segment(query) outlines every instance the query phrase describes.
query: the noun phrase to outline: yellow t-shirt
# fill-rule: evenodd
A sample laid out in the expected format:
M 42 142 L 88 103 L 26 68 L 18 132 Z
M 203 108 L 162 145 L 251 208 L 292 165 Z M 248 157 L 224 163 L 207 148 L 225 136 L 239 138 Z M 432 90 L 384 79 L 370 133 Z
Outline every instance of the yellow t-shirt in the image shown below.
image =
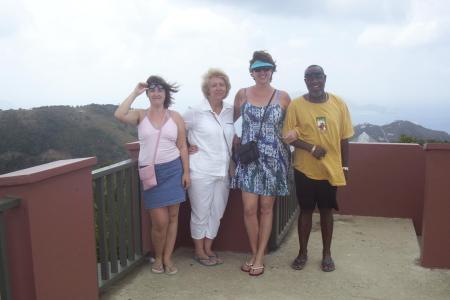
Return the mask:
M 313 103 L 308 101 L 302 96 L 293 100 L 287 110 L 283 131 L 284 135 L 290 130 L 295 130 L 300 139 L 310 144 L 319 145 L 327 151 L 326 155 L 320 160 L 314 158 L 312 154 L 300 148 L 295 148 L 294 157 L 294 168 L 302 172 L 309 178 L 317 180 L 328 180 L 332 186 L 342 186 L 346 184 L 345 177 L 342 168 L 341 152 L 340 141 L 352 137 L 354 133 L 349 111 L 342 99 L 332 94 L 328 93 L 328 100 L 323 103 Z

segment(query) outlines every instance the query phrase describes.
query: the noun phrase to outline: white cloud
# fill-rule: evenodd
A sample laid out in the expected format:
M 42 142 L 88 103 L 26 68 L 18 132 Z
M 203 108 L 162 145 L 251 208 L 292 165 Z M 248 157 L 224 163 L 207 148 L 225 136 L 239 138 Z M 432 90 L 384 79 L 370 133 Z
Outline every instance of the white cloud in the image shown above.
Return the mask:
M 407 11 L 406 19 L 402 21 L 394 20 L 387 23 L 371 24 L 366 26 L 362 33 L 358 36 L 357 41 L 359 45 L 367 46 L 400 47 L 411 47 L 427 45 L 438 42 L 440 39 L 444 39 L 448 36 L 450 29 L 450 22 L 448 17 L 450 13 L 450 6 L 446 1 L 438 0 L 430 0 L 426 1 L 414 0 Z
M 233 96 L 237 89 L 254 83 L 248 73 L 248 62 L 254 50 L 267 49 L 277 61 L 278 71 L 274 77 L 273 85 L 294 95 L 304 94 L 303 72 L 306 66 L 313 63 L 323 65 L 328 75 L 327 88 L 356 104 L 375 103 L 381 107 L 416 105 L 423 100 L 424 95 L 434 103 L 448 103 L 450 94 L 445 87 L 450 80 L 450 61 L 446 58 L 450 49 L 449 28 L 450 2 L 435 0 L 362 1 L 351 0 L 287 1 L 282 3 L 266 0 L 219 1 L 161 0 L 78 0 L 6 0 L 0 11 L 0 82 L 2 93 L 0 108 L 51 105 L 80 105 L 90 103 L 118 103 L 125 98 L 138 81 L 144 80 L 151 74 L 158 74 L 181 85 L 181 91 L 175 95 L 176 109 L 182 110 L 202 97 L 200 86 L 201 75 L 210 67 L 222 67 L 231 77 L 232 89 L 228 101 L 232 102 Z M 141 107 L 149 105 L 144 96 L 135 103 Z M 371 117 L 384 114 L 369 109 Z
M 357 39 L 358 44 L 365 46 L 402 47 L 409 47 L 426 45 L 436 40 L 439 36 L 439 27 L 437 21 L 431 21 L 427 22 L 414 22 L 403 26 L 391 25 L 377 25 L 366 28 Z

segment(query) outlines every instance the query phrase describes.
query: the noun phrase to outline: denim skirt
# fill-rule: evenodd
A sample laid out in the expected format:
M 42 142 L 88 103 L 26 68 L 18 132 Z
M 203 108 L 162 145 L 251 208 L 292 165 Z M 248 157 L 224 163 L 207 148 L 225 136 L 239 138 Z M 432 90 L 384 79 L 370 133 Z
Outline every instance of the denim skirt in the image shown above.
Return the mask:
M 186 192 L 182 185 L 182 176 L 183 170 L 180 156 L 178 158 L 172 161 L 155 165 L 155 170 L 157 182 L 156 186 L 146 191 L 143 191 L 144 207 L 148 209 L 164 207 L 180 203 L 186 201 Z M 141 182 L 141 188 L 143 189 Z

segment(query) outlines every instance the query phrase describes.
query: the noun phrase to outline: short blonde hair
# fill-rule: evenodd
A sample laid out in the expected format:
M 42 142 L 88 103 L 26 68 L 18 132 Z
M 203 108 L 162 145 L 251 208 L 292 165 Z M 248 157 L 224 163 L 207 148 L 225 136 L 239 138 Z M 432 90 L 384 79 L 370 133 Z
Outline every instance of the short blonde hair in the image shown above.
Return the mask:
M 203 93 L 206 98 L 208 98 L 209 89 L 208 84 L 210 80 L 214 77 L 217 77 L 223 79 L 225 83 L 226 89 L 226 93 L 225 98 L 227 97 L 231 88 L 231 86 L 230 81 L 228 76 L 225 72 L 220 69 L 215 68 L 211 68 L 203 75 L 202 80 L 201 88 Z

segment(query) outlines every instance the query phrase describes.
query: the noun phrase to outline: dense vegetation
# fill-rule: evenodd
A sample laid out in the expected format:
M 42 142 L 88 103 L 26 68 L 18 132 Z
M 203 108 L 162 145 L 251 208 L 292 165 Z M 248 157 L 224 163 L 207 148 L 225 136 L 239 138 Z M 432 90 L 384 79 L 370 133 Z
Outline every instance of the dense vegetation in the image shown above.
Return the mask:
M 423 145 L 426 143 L 450 143 L 450 141 L 446 141 L 430 139 L 419 139 L 415 137 L 403 134 L 401 135 L 400 136 L 399 143 L 414 143 L 418 144 Z
M 123 144 L 137 140 L 137 132 L 135 127 L 121 124 L 112 116 L 117 106 L 90 104 L 92 105 L 74 107 L 68 106 L 59 106 L 43 107 L 27 110 L 23 109 L 15 110 L 0 110 L 0 174 L 9 172 L 53 161 L 63 159 L 96 156 L 98 160 L 97 168 L 129 158 Z M 355 138 L 365 131 L 374 142 L 394 142 L 409 143 L 444 142 L 450 140 L 450 136 L 445 132 L 431 130 L 407 121 L 397 121 L 390 124 L 381 126 L 365 124 L 355 126 Z
M 137 133 L 134 127 L 123 125 L 113 118 L 113 112 L 117 106 L 109 105 L 92 105 L 75 107 L 65 106 L 42 107 L 29 110 L 10 110 L 0 111 L 0 174 L 9 172 L 61 159 L 96 156 L 98 160 L 98 166 L 109 164 L 129 158 L 123 144 L 137 140 Z

